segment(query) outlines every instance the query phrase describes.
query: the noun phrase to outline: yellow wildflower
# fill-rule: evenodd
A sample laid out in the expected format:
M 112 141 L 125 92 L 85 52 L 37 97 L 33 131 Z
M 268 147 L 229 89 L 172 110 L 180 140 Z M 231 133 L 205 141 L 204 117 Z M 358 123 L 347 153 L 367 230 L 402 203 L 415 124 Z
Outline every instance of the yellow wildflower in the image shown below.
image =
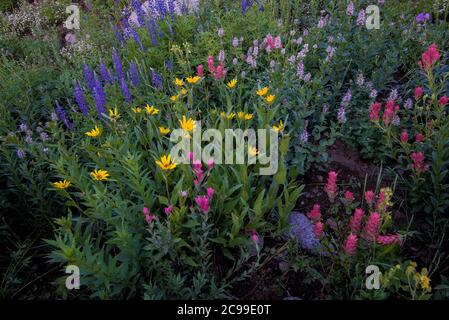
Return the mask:
M 189 84 L 195 84 L 202 78 L 198 76 L 194 76 L 192 77 L 187 77 L 186 80 Z
M 163 170 L 173 170 L 177 165 L 177 164 L 171 161 L 171 156 L 169 155 L 163 155 L 165 156 L 161 156 L 160 160 L 157 160 L 155 161 L 158 166 Z
M 430 280 L 427 274 L 421 274 L 419 278 L 420 284 L 423 290 L 430 291 L 431 291 L 430 282 Z
M 87 136 L 95 138 L 100 136 L 101 135 L 101 131 L 96 125 L 95 128 L 85 133 Z
M 191 118 L 187 119 L 186 116 L 182 116 L 182 120 L 179 120 L 179 122 L 181 126 L 181 128 L 188 132 L 193 131 L 193 130 L 196 126 L 195 121 L 192 119 Z
M 142 108 L 138 107 L 132 107 L 131 110 L 135 113 L 141 113 L 142 112 Z
M 176 78 L 174 82 L 177 86 L 182 87 L 184 84 L 183 80 L 178 78 Z
M 256 147 L 252 146 L 251 145 L 248 149 L 248 154 L 251 156 L 257 156 L 259 153 L 258 149 Z
M 145 108 L 146 113 L 149 115 L 154 115 L 158 114 L 160 110 L 154 107 L 155 106 L 150 106 L 147 104 Z
M 174 95 L 170 97 L 170 100 L 174 102 L 178 100 L 179 99 L 179 95 Z
M 251 120 L 253 118 L 253 114 L 245 114 L 244 116 L 244 120 Z
M 237 113 L 238 118 L 240 119 L 244 119 L 245 115 L 245 113 L 241 111 Z
M 275 125 L 274 124 L 272 128 L 274 131 L 281 132 L 284 130 L 284 125 L 281 119 L 279 123 L 279 124 Z
M 114 109 L 110 109 L 108 110 L 109 114 L 109 117 L 112 119 L 110 120 L 114 120 L 114 121 L 120 118 L 120 113 L 119 115 L 118 111 L 116 107 Z
M 53 187 L 61 190 L 67 189 L 71 184 L 71 182 L 67 180 L 63 180 L 63 181 L 54 182 L 52 183 Z
M 269 104 L 272 104 L 275 99 L 275 95 L 268 95 L 265 100 L 267 100 L 265 101 Z
M 267 95 L 267 94 L 269 90 L 269 88 L 268 87 L 264 87 L 256 91 L 256 94 L 263 97 L 263 96 Z
M 165 135 L 169 133 L 170 131 L 170 129 L 168 128 L 166 128 L 162 126 L 160 126 L 159 129 L 159 131 L 161 135 Z
M 90 173 L 91 177 L 95 180 L 101 181 L 108 180 L 109 176 L 109 175 L 108 171 L 99 169 L 100 170 L 95 170 Z
M 235 79 L 230 80 L 227 84 L 227 86 L 229 89 L 233 89 L 237 84 L 237 80 Z
M 188 91 L 185 89 L 183 87 L 181 91 L 182 95 L 186 95 Z

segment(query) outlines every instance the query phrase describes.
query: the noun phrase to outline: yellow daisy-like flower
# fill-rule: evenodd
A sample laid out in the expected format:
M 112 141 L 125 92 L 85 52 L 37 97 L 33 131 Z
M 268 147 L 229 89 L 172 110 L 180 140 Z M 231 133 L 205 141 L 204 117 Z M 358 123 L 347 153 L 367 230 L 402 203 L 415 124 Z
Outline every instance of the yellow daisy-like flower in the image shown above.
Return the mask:
M 154 107 L 155 106 L 150 106 L 147 104 L 145 108 L 146 113 L 149 115 L 154 115 L 158 114 L 160 110 Z
M 237 113 L 238 118 L 240 119 L 244 119 L 245 115 L 245 113 L 241 111 Z
M 272 128 L 274 131 L 281 132 L 284 130 L 284 125 L 281 119 L 278 124 L 274 125 L 273 126 Z
M 182 88 L 181 91 L 182 95 L 186 95 L 188 92 L 186 89 Z
M 420 284 L 423 290 L 430 291 L 431 289 L 430 285 L 430 281 L 429 277 L 425 274 L 421 274 L 419 278 Z
M 272 104 L 275 99 L 275 95 L 268 95 L 265 100 L 267 100 L 265 101 L 269 104 Z
M 194 129 L 196 126 L 195 121 L 192 119 L 191 118 L 187 119 L 186 116 L 182 116 L 182 120 L 179 120 L 179 122 L 181 126 L 182 129 L 189 132 L 194 130 Z
M 253 114 L 247 114 L 247 112 L 244 116 L 244 120 L 251 120 L 253 118 Z
M 162 126 L 160 126 L 159 129 L 159 131 L 161 135 L 165 135 L 169 133 L 171 130 L 168 128 L 166 128 Z
M 119 115 L 118 111 L 116 107 L 112 109 L 110 109 L 108 110 L 109 116 L 112 119 L 110 120 L 114 120 L 114 121 L 120 118 L 120 113 Z
M 170 100 L 174 102 L 178 100 L 179 99 L 179 95 L 174 95 L 170 97 Z
M 235 79 L 230 80 L 227 84 L 226 84 L 229 89 L 231 89 L 235 88 L 237 84 L 237 80 Z
M 263 96 L 267 95 L 267 94 L 269 90 L 269 88 L 268 87 L 264 87 L 256 91 L 256 94 L 263 97 Z
M 166 171 L 169 170 L 173 170 L 177 165 L 176 163 L 172 162 L 171 157 L 170 155 L 163 155 L 165 156 L 161 156 L 160 160 L 156 160 L 155 162 L 161 169 Z
M 254 146 L 250 146 L 248 150 L 248 154 L 251 156 L 257 156 L 259 154 L 259 150 L 255 147 Z
M 87 136 L 95 138 L 100 136 L 101 134 L 101 130 L 97 127 L 99 126 L 95 126 L 95 128 L 85 133 Z
M 110 176 L 108 172 L 109 171 L 98 169 L 100 170 L 95 170 L 90 173 L 91 177 L 95 180 L 101 181 L 108 180 L 109 176 Z
M 67 189 L 69 186 L 70 188 L 71 182 L 67 180 L 63 180 L 63 181 L 54 182 L 52 183 L 53 187 L 58 189 L 61 190 Z
M 192 77 L 187 77 L 186 80 L 189 84 L 195 84 L 202 78 L 198 76 L 194 76 Z
M 142 112 L 142 108 L 138 107 L 134 107 L 130 109 L 135 113 L 141 113 Z
M 221 112 L 220 115 L 223 118 L 227 118 L 229 120 L 233 119 L 233 117 L 234 119 L 236 115 L 235 113 L 231 113 L 227 114 L 225 112 Z
M 174 81 L 174 82 L 177 86 L 182 87 L 184 84 L 183 80 L 178 78 L 177 77 Z

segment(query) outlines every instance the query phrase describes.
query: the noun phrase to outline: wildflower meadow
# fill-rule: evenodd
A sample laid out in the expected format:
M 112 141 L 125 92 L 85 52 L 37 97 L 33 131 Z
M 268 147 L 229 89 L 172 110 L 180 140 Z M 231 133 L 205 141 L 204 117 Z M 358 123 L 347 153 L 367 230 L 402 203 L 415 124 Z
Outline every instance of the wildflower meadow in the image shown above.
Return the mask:
M 0 0 L 0 300 L 433 300 L 449 299 L 449 1 L 445 0 L 77 0 Z

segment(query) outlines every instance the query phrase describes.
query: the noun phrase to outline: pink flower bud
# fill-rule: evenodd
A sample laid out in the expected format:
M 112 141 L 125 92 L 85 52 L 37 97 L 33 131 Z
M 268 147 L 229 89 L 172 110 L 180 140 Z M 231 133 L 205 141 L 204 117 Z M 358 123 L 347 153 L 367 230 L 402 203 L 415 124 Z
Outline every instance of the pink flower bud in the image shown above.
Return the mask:
M 319 204 L 315 204 L 313 207 L 313 209 L 308 213 L 308 217 L 314 222 L 316 222 L 320 220 L 321 219 L 320 206 Z
M 408 135 L 407 130 L 404 129 L 401 134 L 400 139 L 403 144 L 406 144 L 408 141 Z
M 354 199 L 353 193 L 351 191 L 347 191 L 344 193 L 344 197 L 347 202 L 352 202 Z
M 166 215 L 170 215 L 172 213 L 173 209 L 173 205 L 169 205 L 168 207 L 164 208 L 164 212 Z
M 365 199 L 368 205 L 371 205 L 374 199 L 374 192 L 370 190 L 369 190 L 365 192 Z
M 204 75 L 204 68 L 202 64 L 201 64 L 197 66 L 197 74 L 199 77 L 203 77 Z
M 399 234 L 396 234 L 392 235 L 379 235 L 377 238 L 377 243 L 382 245 L 401 244 L 402 240 Z
M 318 221 L 314 226 L 314 233 L 317 239 L 320 239 L 322 237 L 324 228 L 323 223 L 320 221 Z
M 444 106 L 449 102 L 449 98 L 446 96 L 442 96 L 441 98 L 440 96 L 439 102 L 438 100 L 439 105 L 443 107 Z
M 415 137 L 415 141 L 418 142 L 422 142 L 424 139 L 424 135 L 420 134 L 422 133 L 417 133 Z
M 344 251 L 347 255 L 351 256 L 355 254 L 356 253 L 358 240 L 357 236 L 351 233 L 345 242 L 344 247 Z
M 199 208 L 201 212 L 207 213 L 209 210 L 209 198 L 206 196 L 197 196 L 195 199 L 195 201 Z
M 350 226 L 352 233 L 357 234 L 360 232 L 362 224 L 364 217 L 364 213 L 362 209 L 359 208 L 355 210 L 353 217 L 352 217 L 350 222 Z
M 146 207 L 144 207 L 143 210 L 142 209 L 144 215 L 148 215 L 149 213 L 149 209 Z
M 380 216 L 378 212 L 374 212 L 372 213 L 371 213 L 365 226 L 363 236 L 366 240 L 375 241 L 377 237 L 379 231 L 380 223 Z
M 215 164 L 214 159 L 212 158 L 207 161 L 207 165 L 208 169 L 213 169 Z
M 251 233 L 251 237 L 250 235 L 251 240 L 257 243 L 259 240 L 259 236 L 257 232 L 255 231 L 257 230 L 252 230 Z
M 416 87 L 414 90 L 414 94 L 415 100 L 416 100 L 420 99 L 423 95 L 423 88 L 421 87 Z
M 215 191 L 212 187 L 208 187 L 206 191 L 207 191 L 207 196 L 210 200 L 213 196 Z

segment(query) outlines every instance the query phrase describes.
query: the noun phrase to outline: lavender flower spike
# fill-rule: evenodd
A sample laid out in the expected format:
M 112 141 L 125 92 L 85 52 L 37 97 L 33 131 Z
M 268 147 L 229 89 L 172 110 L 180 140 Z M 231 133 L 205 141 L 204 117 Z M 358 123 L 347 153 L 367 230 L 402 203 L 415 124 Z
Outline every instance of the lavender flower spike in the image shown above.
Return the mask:
M 56 100 L 56 106 L 55 110 L 59 118 L 70 131 L 74 130 L 74 128 L 73 124 L 68 118 L 64 109 L 60 106 L 58 102 Z
M 118 79 L 120 79 L 124 78 L 123 68 L 121 60 L 115 49 L 113 49 L 112 58 L 114 65 L 116 73 Z
M 140 84 L 140 82 L 137 68 L 134 62 L 131 62 L 130 65 L 130 70 L 129 70 L 131 82 L 134 87 L 138 87 Z
M 77 81 L 75 81 L 74 86 L 74 96 L 77 103 L 81 112 L 85 115 L 87 115 L 89 111 L 89 108 L 85 98 L 82 90 Z

